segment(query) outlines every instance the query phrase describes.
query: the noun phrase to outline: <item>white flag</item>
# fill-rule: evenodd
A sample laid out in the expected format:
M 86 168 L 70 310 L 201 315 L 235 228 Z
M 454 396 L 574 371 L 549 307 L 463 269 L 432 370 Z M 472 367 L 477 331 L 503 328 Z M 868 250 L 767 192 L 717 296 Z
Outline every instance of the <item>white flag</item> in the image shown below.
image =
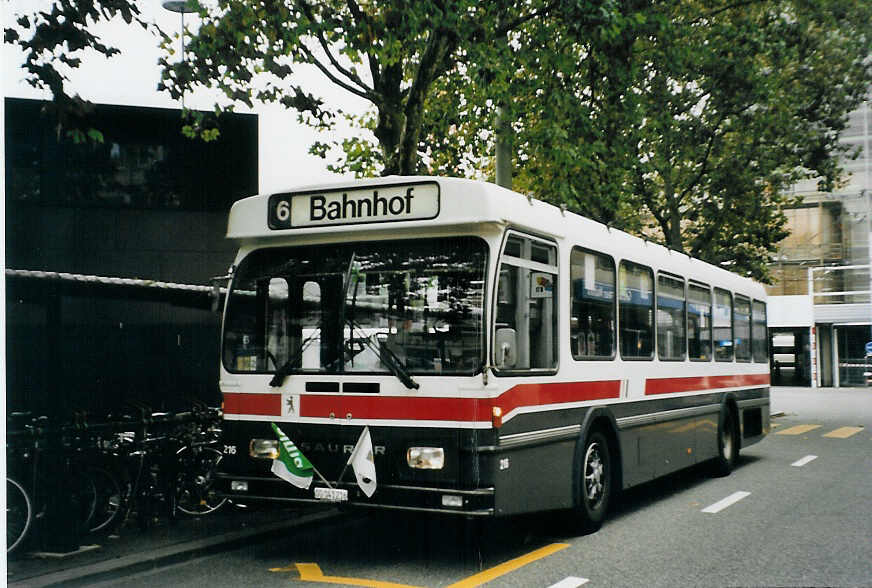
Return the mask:
M 352 466 L 358 485 L 367 497 L 371 497 L 376 489 L 376 474 L 371 437 L 368 427 L 365 427 L 352 452 L 347 463 Z

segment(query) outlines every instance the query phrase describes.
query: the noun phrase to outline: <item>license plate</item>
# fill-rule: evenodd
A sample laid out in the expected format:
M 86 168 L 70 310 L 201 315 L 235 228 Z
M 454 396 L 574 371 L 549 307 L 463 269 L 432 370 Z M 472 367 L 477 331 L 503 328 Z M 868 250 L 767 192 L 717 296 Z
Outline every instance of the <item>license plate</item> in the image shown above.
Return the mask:
M 314 490 L 314 495 L 316 499 L 331 502 L 344 502 L 348 501 L 348 490 L 343 489 L 316 487 Z

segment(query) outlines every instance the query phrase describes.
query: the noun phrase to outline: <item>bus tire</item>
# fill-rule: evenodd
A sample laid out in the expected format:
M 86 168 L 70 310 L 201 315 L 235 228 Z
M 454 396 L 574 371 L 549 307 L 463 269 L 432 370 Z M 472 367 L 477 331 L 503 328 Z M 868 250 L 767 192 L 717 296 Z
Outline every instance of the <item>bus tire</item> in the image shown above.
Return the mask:
M 739 449 L 739 445 L 737 423 L 733 412 L 729 406 L 725 406 L 719 420 L 718 437 L 718 455 L 715 459 L 713 465 L 714 474 L 719 477 L 727 476 L 731 473 L 738 459 Z
M 602 525 L 605 519 L 613 489 L 612 450 L 607 436 L 600 430 L 594 429 L 588 435 L 584 443 L 580 458 L 580 463 L 578 495 L 574 512 L 574 521 L 576 529 L 585 534 L 597 531 Z

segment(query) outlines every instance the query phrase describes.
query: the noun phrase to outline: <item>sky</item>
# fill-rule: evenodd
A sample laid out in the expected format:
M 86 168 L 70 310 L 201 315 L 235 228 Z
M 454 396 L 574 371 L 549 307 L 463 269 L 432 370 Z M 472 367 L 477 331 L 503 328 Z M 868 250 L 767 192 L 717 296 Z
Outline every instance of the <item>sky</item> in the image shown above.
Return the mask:
M 104 43 L 121 49 L 121 54 L 108 59 L 94 52 L 84 54 L 82 67 L 69 72 L 68 92 L 96 103 L 171 108 L 178 108 L 180 103 L 171 99 L 168 93 L 156 90 L 160 78 L 158 38 L 138 26 L 128 26 L 118 17 L 115 22 L 98 24 L 92 30 Z M 309 146 L 316 138 L 324 141 L 352 132 L 346 128 L 330 135 L 320 134 L 296 122 L 297 114 L 279 105 L 256 105 L 254 111 L 238 105 L 237 112 L 256 112 L 259 116 L 259 192 L 264 193 L 340 178 L 327 170 L 327 161 L 307 154 Z M 20 67 L 25 56 L 17 47 L 3 43 L 2 80 L 4 97 L 47 99 L 49 94 L 34 89 L 24 82 L 25 71 Z M 309 92 L 323 97 L 331 105 L 335 104 L 349 112 L 363 113 L 367 107 L 363 101 L 324 81 L 316 71 L 300 71 L 299 77 Z M 177 33 L 181 27 L 181 15 L 163 9 L 161 0 L 138 0 L 143 20 L 155 23 L 168 34 Z M 2 0 L 4 26 L 11 21 L 14 14 L 49 8 L 53 3 L 49 0 Z M 186 107 L 211 110 L 217 96 L 203 91 L 185 97 Z M 184 22 L 189 28 L 197 24 L 198 16 L 187 14 Z

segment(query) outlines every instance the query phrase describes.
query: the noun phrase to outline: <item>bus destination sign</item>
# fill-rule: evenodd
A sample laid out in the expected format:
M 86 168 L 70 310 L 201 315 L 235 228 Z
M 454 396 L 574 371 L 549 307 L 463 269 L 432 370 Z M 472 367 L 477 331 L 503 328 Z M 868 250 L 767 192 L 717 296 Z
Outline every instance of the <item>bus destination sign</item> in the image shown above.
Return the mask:
M 317 192 L 274 194 L 268 200 L 268 227 L 275 230 L 320 226 L 430 219 L 435 218 L 439 212 L 439 185 L 434 182 L 420 184 L 385 186 L 374 186 L 362 189 L 344 190 L 329 192 Z

